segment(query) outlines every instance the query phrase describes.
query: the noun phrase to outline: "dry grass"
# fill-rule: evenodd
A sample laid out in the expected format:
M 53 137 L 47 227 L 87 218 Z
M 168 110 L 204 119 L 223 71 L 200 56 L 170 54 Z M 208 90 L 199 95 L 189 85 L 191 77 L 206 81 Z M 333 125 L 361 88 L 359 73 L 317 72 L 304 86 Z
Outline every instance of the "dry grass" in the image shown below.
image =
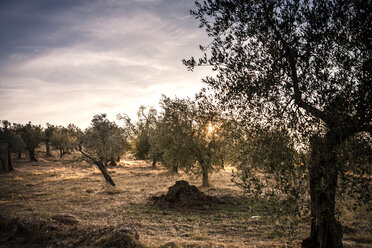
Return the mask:
M 200 189 L 207 194 L 226 198 L 226 204 L 198 209 L 162 209 L 151 204 L 150 197 L 166 193 L 168 188 L 174 184 L 176 180 L 186 180 L 195 185 L 200 185 L 201 180 L 184 174 L 176 175 L 170 175 L 163 168 L 152 169 L 150 164 L 143 161 L 137 161 L 129 159 L 123 160 L 117 167 L 108 169 L 117 187 L 110 187 L 105 184 L 102 176 L 98 170 L 89 165 L 66 159 L 62 161 L 54 158 L 45 159 L 32 163 L 24 159 L 14 159 L 15 171 L 8 174 L 0 174 L 0 215 L 11 217 L 16 216 L 23 218 L 34 216 L 48 220 L 57 214 L 63 213 L 76 216 L 81 226 L 96 226 L 101 227 L 119 225 L 123 223 L 130 224 L 136 228 L 140 236 L 140 242 L 149 247 L 299 247 L 302 239 L 306 238 L 309 228 L 307 223 L 302 223 L 299 229 L 285 233 L 277 231 L 274 224 L 270 222 L 270 202 L 262 202 L 253 210 L 249 210 L 249 199 L 243 198 L 241 190 L 230 181 L 231 169 L 227 168 L 210 176 L 213 187 L 206 189 Z M 371 215 L 362 211 L 356 214 L 346 209 L 344 222 L 351 231 L 345 235 L 344 247 L 371 247 L 372 238 L 370 225 L 371 221 Z

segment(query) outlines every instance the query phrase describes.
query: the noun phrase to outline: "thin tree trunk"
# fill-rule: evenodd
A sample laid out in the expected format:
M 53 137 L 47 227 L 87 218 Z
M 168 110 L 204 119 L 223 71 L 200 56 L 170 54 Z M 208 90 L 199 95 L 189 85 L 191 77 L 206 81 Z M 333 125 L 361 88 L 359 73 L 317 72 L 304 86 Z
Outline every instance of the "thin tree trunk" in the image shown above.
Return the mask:
M 113 181 L 106 168 L 103 164 L 103 163 L 97 161 L 93 161 L 97 166 L 103 175 L 107 183 L 108 183 L 113 186 L 115 186 L 115 183 Z
M 22 157 L 22 152 L 18 152 L 18 159 L 21 159 Z
M 152 168 L 156 169 L 154 168 L 156 168 L 156 164 L 157 162 L 156 158 L 153 158 L 152 163 Z
M 5 160 L 4 162 L 3 157 L 2 159 L 0 155 L 0 163 L 2 167 L 4 170 L 5 171 L 6 171 Z
M 95 163 L 103 175 L 107 183 L 113 186 L 115 186 L 115 184 L 112 179 L 103 163 L 94 159 L 94 158 L 90 156 L 84 152 L 83 151 L 81 146 L 79 144 L 79 150 L 83 156 L 84 156 L 94 163 L 94 165 Z
M 47 142 L 45 143 L 46 147 L 46 156 L 50 157 L 51 156 L 50 151 L 50 147 L 49 142 Z
M 13 171 L 13 167 L 11 159 L 11 155 L 9 151 L 8 152 L 8 171 Z
M 202 170 L 202 187 L 208 187 L 210 186 L 209 181 L 208 169 L 208 165 L 203 161 L 200 161 L 200 163 Z
M 9 151 L 9 147 L 8 143 L 1 143 L 0 146 L 0 163 L 1 163 L 3 168 L 5 172 L 9 172 L 10 170 L 9 165 L 12 165 L 9 162 L 10 156 L 9 158 L 10 153 Z
M 64 154 L 64 153 L 63 149 L 59 149 L 60 153 L 60 158 L 62 158 Z
M 5 172 L 6 172 L 10 171 L 8 169 L 8 160 L 7 162 L 8 159 L 1 156 L 0 157 L 0 161 L 3 168 Z
M 37 159 L 35 157 L 35 150 L 33 149 L 28 149 L 29 153 L 30 161 L 38 162 L 37 161 Z
M 311 232 L 310 237 L 303 241 L 302 246 L 304 248 L 316 247 L 321 248 L 342 248 L 342 238 L 343 234 L 341 224 L 336 220 L 335 213 L 335 201 L 338 177 L 336 147 L 338 142 L 334 142 L 331 138 L 324 137 L 326 138 L 314 138 L 311 144 L 312 148 L 309 172 L 310 178 L 311 213 Z
M 116 166 L 117 165 L 115 159 L 113 158 L 111 158 L 110 165 L 112 166 Z

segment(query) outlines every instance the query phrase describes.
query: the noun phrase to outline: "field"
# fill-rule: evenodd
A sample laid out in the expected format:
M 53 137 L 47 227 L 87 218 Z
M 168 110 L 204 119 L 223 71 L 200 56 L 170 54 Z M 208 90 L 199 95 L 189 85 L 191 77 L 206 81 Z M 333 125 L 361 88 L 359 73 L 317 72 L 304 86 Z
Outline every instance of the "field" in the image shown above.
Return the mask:
M 242 191 L 230 181 L 231 167 L 211 175 L 212 188 L 198 188 L 208 195 L 217 196 L 224 200 L 224 204 L 215 205 L 198 208 L 162 208 L 153 204 L 150 197 L 162 195 L 178 180 L 186 180 L 197 186 L 201 184 L 201 179 L 183 174 L 172 175 L 162 168 L 152 169 L 149 163 L 128 158 L 123 158 L 118 166 L 108 169 L 117 187 L 106 186 L 100 172 L 91 165 L 75 161 L 72 156 L 60 160 L 58 157 L 46 158 L 40 155 L 39 162 L 30 162 L 25 158 L 13 160 L 15 170 L 8 174 L 0 173 L 0 215 L 9 219 L 18 217 L 23 220 L 36 217 L 49 222 L 56 214 L 66 214 L 75 216 L 78 221 L 75 225 L 81 229 L 94 228 L 116 227 L 122 224 L 133 227 L 139 233 L 139 243 L 147 247 L 299 247 L 301 240 L 309 235 L 309 223 L 304 219 L 296 229 L 277 228 L 279 223 L 273 223 L 270 217 L 274 202 L 262 201 L 252 208 L 250 199 L 242 196 Z M 371 214 L 362 208 L 352 211 L 352 206 L 342 206 L 341 221 L 345 226 L 344 243 L 345 247 L 372 247 L 372 227 Z M 22 241 L 0 239 L 0 246 L 9 247 L 22 247 Z

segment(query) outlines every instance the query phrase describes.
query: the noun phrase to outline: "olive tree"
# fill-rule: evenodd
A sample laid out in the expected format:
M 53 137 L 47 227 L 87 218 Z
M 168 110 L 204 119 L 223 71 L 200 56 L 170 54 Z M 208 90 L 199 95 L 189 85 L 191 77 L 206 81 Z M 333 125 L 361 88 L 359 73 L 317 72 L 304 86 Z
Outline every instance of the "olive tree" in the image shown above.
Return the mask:
M 163 96 L 161 103 L 162 111 L 154 133 L 151 137 L 150 141 L 152 150 L 157 152 L 162 155 L 160 160 L 164 166 L 174 173 L 177 173 L 180 168 L 183 169 L 192 167 L 195 163 L 194 154 L 194 149 L 192 137 L 192 119 L 190 109 L 189 109 L 191 105 L 188 99 L 171 99 Z
M 114 165 L 116 158 L 125 153 L 128 148 L 128 134 L 126 130 L 120 127 L 114 122 L 109 121 L 106 116 L 106 114 L 99 115 L 95 115 L 92 120 L 91 124 L 79 138 L 79 149 L 80 151 L 87 161 L 94 163 L 100 170 L 109 184 L 116 186 L 108 173 L 106 168 L 108 164 Z
M 153 147 L 152 142 L 156 142 L 152 136 L 155 135 L 156 137 L 156 132 L 158 121 L 158 116 L 156 108 L 150 107 L 140 106 L 140 107 L 137 113 L 137 122 L 132 122 L 128 115 L 124 114 L 118 114 L 116 119 L 124 121 L 124 128 L 129 131 L 130 135 L 132 150 L 133 154 L 137 159 L 148 160 L 148 159 L 152 160 L 152 167 L 156 169 L 156 164 L 159 160 L 161 155 L 156 151 L 156 146 Z
M 311 233 L 309 238 L 303 241 L 302 247 L 342 247 L 342 228 L 335 216 L 336 193 L 339 185 L 339 176 L 350 165 L 340 158 L 344 144 L 357 135 L 370 136 L 372 131 L 372 39 L 372 2 L 368 0 L 321 0 L 317 1 L 299 0 L 208 0 L 196 2 L 196 10 L 190 12 L 200 21 L 200 27 L 205 28 L 208 36 L 214 38 L 208 46 L 200 46 L 204 53 L 198 61 L 193 58 L 183 61 L 191 70 L 196 65 L 211 65 L 219 74 L 215 77 L 208 77 L 204 81 L 214 89 L 218 97 L 229 106 L 246 113 L 249 118 L 283 125 L 296 134 L 303 146 L 308 147 L 310 156 L 307 162 L 311 203 Z
M 157 151 L 162 151 L 162 162 L 174 171 L 181 168 L 187 171 L 192 171 L 202 175 L 202 186 L 206 187 L 210 186 L 209 177 L 210 170 L 221 168 L 223 161 L 223 157 L 222 148 L 223 138 L 221 130 L 222 121 L 221 111 L 205 96 L 201 94 L 194 100 L 177 98 L 173 99 L 163 96 L 161 103 L 163 110 L 161 118 L 158 126 L 157 135 L 153 136 L 154 140 L 154 147 L 158 146 Z
M 43 130 L 41 126 L 39 125 L 34 125 L 30 122 L 25 125 L 21 125 L 19 128 L 22 139 L 29 153 L 30 161 L 37 161 L 36 157 L 35 156 L 35 150 L 40 144 L 43 141 L 44 137 Z
M 50 151 L 50 145 L 52 136 L 54 131 L 56 127 L 55 126 L 48 123 L 47 122 L 47 126 L 44 130 L 44 141 L 46 149 L 46 156 L 51 156 Z
M 72 124 L 70 124 L 66 127 L 60 126 L 50 126 L 48 127 L 50 132 L 49 137 L 49 141 L 52 147 L 55 149 L 59 150 L 60 156 L 61 159 L 65 154 L 77 149 L 78 145 L 78 140 L 79 134 L 81 131 L 79 128 Z
M 8 172 L 13 170 L 13 167 L 10 154 L 17 144 L 18 138 L 12 127 L 10 122 L 4 120 L 1 122 L 2 126 L 0 128 L 0 140 L 1 148 L 0 161 L 5 171 Z

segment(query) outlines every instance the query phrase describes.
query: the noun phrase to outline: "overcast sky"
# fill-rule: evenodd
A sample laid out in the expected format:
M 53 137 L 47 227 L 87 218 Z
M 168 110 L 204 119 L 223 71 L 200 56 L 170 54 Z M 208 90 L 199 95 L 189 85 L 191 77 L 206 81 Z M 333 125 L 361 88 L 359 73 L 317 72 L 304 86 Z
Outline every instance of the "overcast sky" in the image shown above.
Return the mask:
M 22 123 L 31 122 L 44 125 L 48 122 L 52 124 L 63 125 L 73 123 L 83 128 L 88 126 L 94 114 L 107 113 L 112 121 L 118 113 L 126 113 L 134 117 L 140 105 L 157 106 L 162 94 L 181 97 L 192 96 L 202 87 L 201 78 L 212 74 L 210 68 L 202 67 L 190 73 L 180 59 L 200 55 L 199 44 L 208 44 L 208 38 L 204 31 L 198 28 L 198 21 L 188 14 L 190 9 L 195 9 L 194 0 L 24 0 L 0 0 L 0 120 L 6 119 L 12 122 Z

